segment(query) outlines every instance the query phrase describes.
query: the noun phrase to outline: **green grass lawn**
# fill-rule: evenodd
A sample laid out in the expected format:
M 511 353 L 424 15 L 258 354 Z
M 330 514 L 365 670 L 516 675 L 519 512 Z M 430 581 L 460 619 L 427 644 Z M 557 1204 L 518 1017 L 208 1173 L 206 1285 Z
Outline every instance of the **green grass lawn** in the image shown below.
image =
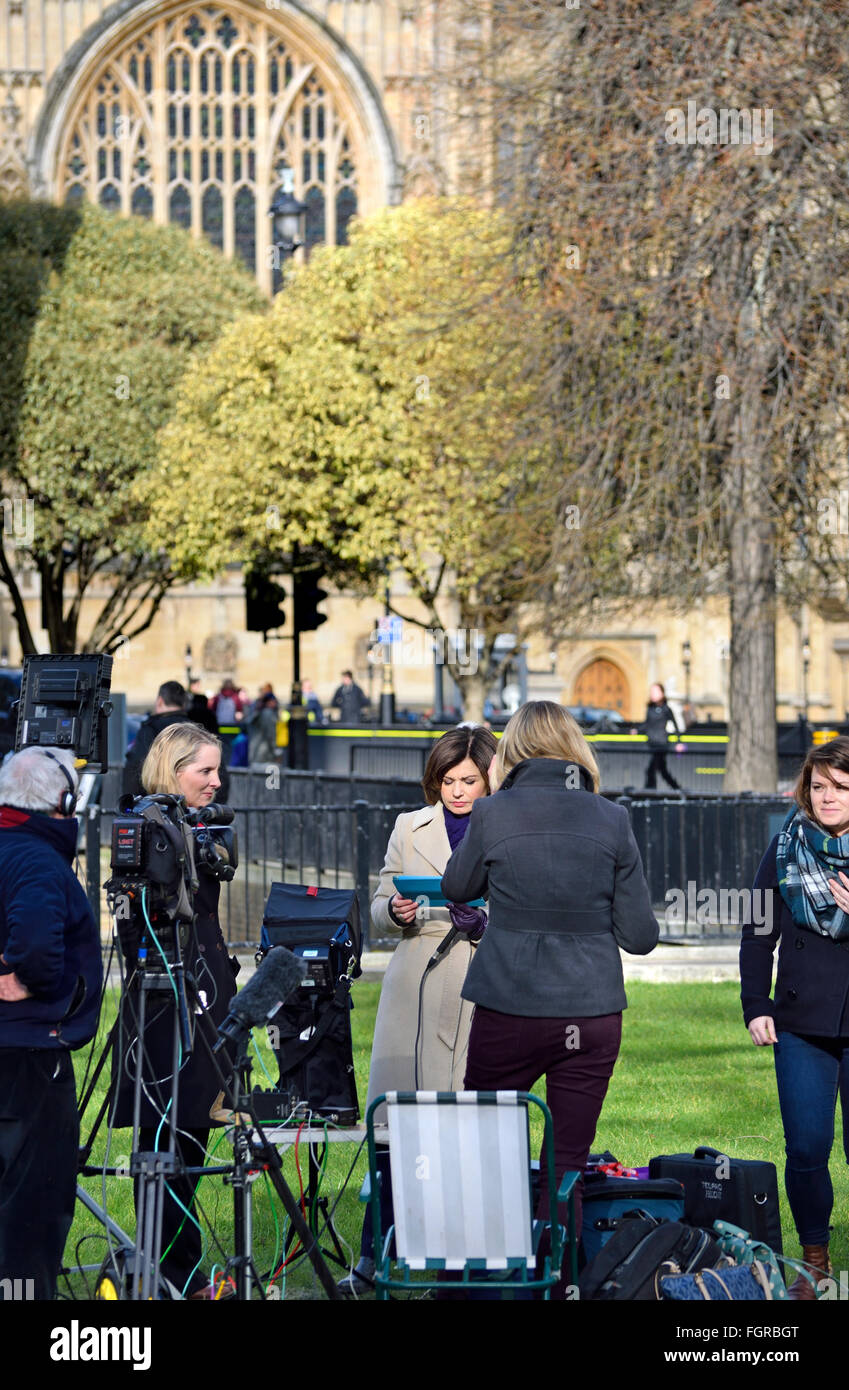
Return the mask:
M 610 1149 L 626 1166 L 645 1164 L 654 1154 L 689 1151 L 706 1143 L 734 1157 L 769 1159 L 778 1166 L 786 1253 L 798 1254 L 795 1234 L 783 1194 L 783 1142 L 770 1049 L 754 1049 L 741 1022 L 738 987 L 734 982 L 683 985 L 634 982 L 627 987 L 631 1007 L 625 1012 L 622 1049 L 599 1124 L 595 1149 Z M 278 1265 L 285 1229 L 284 1213 L 263 1177 L 254 1186 L 254 1255 L 263 1275 Z M 361 980 L 354 985 L 354 1054 L 361 1109 L 366 1095 L 369 1054 L 380 984 Z M 840 1116 L 832 1163 L 835 1199 L 832 1257 L 836 1270 L 849 1268 L 849 1177 L 840 1144 Z M 68 1265 L 76 1265 L 78 1243 L 81 1263 L 93 1264 L 102 1259 L 106 1249 L 101 1227 L 80 1203 L 65 1253 Z M 233 1222 L 230 1190 L 219 1178 L 204 1180 L 199 1199 L 222 1247 L 229 1249 Z M 334 1214 L 340 1234 L 357 1252 L 363 1211 L 357 1199 L 366 1165 L 362 1152 Z M 334 1204 L 355 1156 L 355 1145 L 331 1145 L 322 1190 Z M 108 1210 L 119 1226 L 134 1231 L 131 1181 L 117 1178 L 107 1180 Z M 323 1297 L 308 1262 L 297 1258 L 287 1270 L 285 1297 Z M 114 1134 L 110 1163 L 129 1151 L 130 1131 Z M 287 1181 L 297 1194 L 299 1184 L 292 1151 L 283 1162 Z M 223 1257 L 208 1232 L 209 1268 Z M 271 1076 L 276 1077 L 276 1067 L 263 1039 L 261 1049 Z M 106 1143 L 101 1133 L 92 1160 L 102 1162 Z M 100 1201 L 101 1180 L 92 1178 L 85 1185 Z M 113 999 L 103 1017 L 104 1032 L 115 1013 Z M 230 1149 L 221 1137 L 215 1157 L 226 1157 Z M 87 1296 L 79 1276 L 72 1281 L 77 1296 Z M 86 1053 L 75 1055 L 80 1076 Z M 264 1084 L 259 1063 L 254 1074 Z

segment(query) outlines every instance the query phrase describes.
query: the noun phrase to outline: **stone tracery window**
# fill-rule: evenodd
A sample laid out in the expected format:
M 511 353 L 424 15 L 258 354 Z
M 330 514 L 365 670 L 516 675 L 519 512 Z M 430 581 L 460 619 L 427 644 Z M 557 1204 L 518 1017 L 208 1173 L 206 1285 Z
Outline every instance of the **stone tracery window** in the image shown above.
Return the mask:
M 307 204 L 307 251 L 318 242 L 344 243 L 347 224 L 358 207 L 358 170 L 363 158 L 357 129 L 343 88 L 331 73 L 282 32 L 282 24 L 260 13 L 212 4 L 174 9 L 126 35 L 102 62 L 74 107 L 59 153 L 58 195 L 68 201 L 86 198 L 124 213 L 175 223 L 207 238 L 227 255 L 239 255 L 267 290 L 274 282 L 271 221 L 268 211 L 284 163 L 293 169 L 296 195 Z

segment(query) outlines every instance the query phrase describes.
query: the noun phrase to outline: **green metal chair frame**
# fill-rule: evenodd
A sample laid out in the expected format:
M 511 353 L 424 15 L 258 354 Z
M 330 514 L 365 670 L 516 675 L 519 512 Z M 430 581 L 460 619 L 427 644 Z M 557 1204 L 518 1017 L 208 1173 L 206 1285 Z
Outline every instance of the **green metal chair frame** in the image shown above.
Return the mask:
M 551 1228 L 551 1252 L 544 1257 L 541 1277 L 530 1277 L 525 1258 L 508 1258 L 506 1265 L 507 1277 L 492 1278 L 486 1259 L 467 1258 L 459 1277 L 448 1280 L 435 1278 L 436 1272 L 447 1269 L 444 1258 L 427 1258 L 424 1269 L 435 1276 L 421 1278 L 421 1271 L 410 1268 L 404 1260 L 389 1255 L 396 1227 L 383 1231 L 381 1227 L 379 1176 L 376 1159 L 375 1111 L 387 1101 L 400 1105 L 458 1105 L 458 1093 L 468 1097 L 470 1093 L 444 1092 L 390 1092 L 377 1097 L 369 1106 L 366 1118 L 369 1169 L 359 1199 L 370 1203 L 374 1237 L 376 1298 L 388 1300 L 392 1291 L 412 1293 L 438 1288 L 446 1293 L 466 1290 L 482 1292 L 496 1289 L 508 1298 L 532 1290 L 540 1291 L 546 1300 L 560 1277 L 565 1242 L 570 1248 L 570 1284 L 577 1288 L 577 1244 L 575 1232 L 575 1188 L 581 1174 L 575 1171 L 565 1172 L 558 1188 L 556 1180 L 552 1116 L 547 1106 L 531 1093 L 482 1091 L 476 1093 L 476 1106 L 512 1103 L 524 1107 L 530 1159 L 529 1107 L 534 1104 L 543 1116 L 543 1139 L 540 1163 L 543 1195 L 547 1193 L 550 1213 L 558 1212 L 558 1219 L 538 1220 L 529 1207 L 528 1219 L 533 1249 L 536 1253 L 544 1230 Z M 559 1219 L 561 1205 L 567 1205 L 568 1227 L 564 1228 Z M 532 1186 L 529 1163 L 528 1194 Z M 390 1142 L 390 1168 L 392 1164 L 392 1146 Z

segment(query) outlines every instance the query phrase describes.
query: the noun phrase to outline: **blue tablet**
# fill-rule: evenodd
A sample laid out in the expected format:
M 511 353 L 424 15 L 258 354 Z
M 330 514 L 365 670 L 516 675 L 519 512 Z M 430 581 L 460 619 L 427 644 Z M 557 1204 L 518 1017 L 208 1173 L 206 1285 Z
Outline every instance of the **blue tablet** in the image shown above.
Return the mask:
M 394 875 L 393 881 L 397 890 L 403 897 L 413 900 L 423 897 L 427 898 L 429 906 L 447 906 L 449 901 L 441 892 L 441 878 L 410 875 Z M 479 907 L 484 906 L 484 899 L 478 898 L 468 905 Z

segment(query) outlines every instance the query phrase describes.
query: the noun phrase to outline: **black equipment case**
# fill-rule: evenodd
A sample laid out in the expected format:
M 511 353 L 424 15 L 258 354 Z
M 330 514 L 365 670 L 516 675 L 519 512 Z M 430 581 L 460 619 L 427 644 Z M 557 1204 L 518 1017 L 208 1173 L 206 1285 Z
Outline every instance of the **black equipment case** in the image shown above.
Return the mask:
M 770 1161 L 732 1158 L 709 1146 L 700 1146 L 692 1154 L 684 1153 L 658 1156 L 650 1159 L 649 1170 L 651 1178 L 674 1178 L 683 1184 L 685 1193 L 684 1219 L 692 1225 L 712 1229 L 715 1220 L 720 1219 L 742 1228 L 780 1254 L 783 1250 L 776 1168 Z
M 283 945 L 306 963 L 308 972 L 301 986 L 274 1016 L 275 1052 L 280 1073 L 278 1099 L 273 1101 L 274 1093 L 262 1093 L 261 1117 L 292 1118 L 299 1123 L 309 1112 L 318 1122 L 326 1120 L 338 1125 L 355 1124 L 359 1117 L 351 1038 L 351 979 L 359 976 L 362 939 L 358 901 L 354 890 L 272 883 L 264 914 L 260 952 Z

